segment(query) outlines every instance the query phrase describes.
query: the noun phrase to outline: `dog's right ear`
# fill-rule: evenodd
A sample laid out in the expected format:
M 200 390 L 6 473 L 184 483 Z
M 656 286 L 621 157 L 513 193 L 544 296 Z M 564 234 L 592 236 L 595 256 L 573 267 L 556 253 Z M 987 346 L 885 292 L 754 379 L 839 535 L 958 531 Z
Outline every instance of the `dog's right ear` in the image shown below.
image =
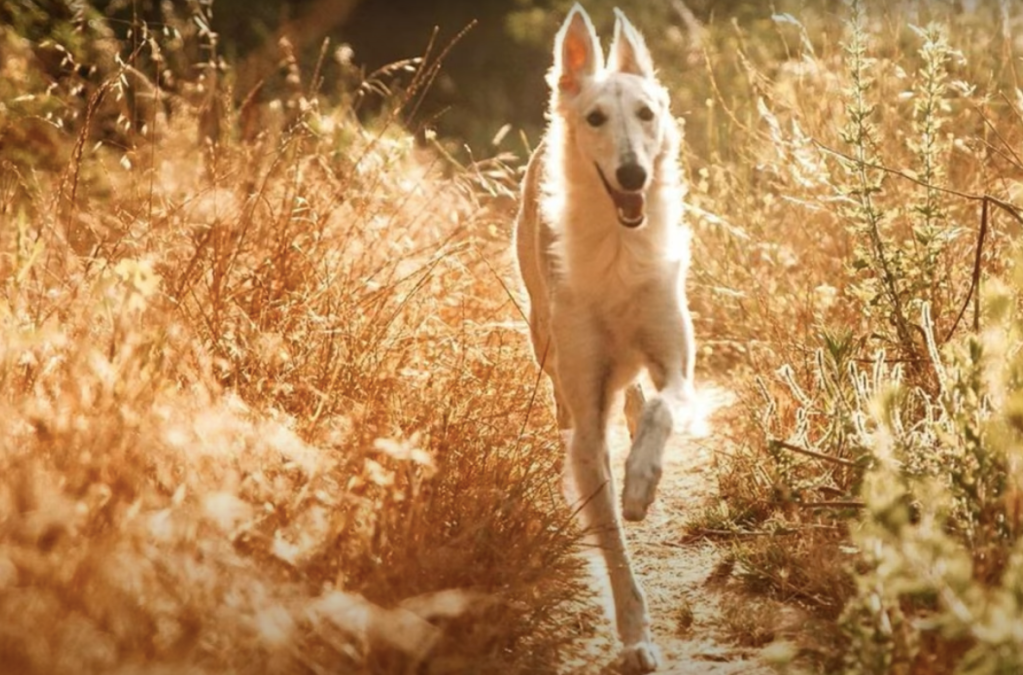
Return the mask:
M 583 8 L 577 3 L 572 8 L 556 37 L 554 53 L 555 61 L 551 85 L 561 93 L 572 95 L 579 93 L 584 78 L 592 76 L 603 68 L 603 55 L 592 22 Z

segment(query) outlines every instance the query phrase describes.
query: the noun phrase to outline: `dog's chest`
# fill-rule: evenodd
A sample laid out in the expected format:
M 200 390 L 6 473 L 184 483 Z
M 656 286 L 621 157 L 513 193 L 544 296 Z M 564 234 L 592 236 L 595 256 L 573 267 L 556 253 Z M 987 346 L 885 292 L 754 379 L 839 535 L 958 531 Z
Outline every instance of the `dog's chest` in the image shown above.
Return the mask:
M 666 295 L 673 295 L 665 283 L 649 283 L 628 287 L 614 283 L 607 283 L 602 286 L 602 294 L 586 299 L 584 311 L 604 343 L 607 353 L 616 355 L 616 360 L 624 362 L 642 359 L 644 337 L 652 332 L 651 322 L 655 323 L 659 320 L 657 307 L 670 306 L 672 299 Z
M 563 258 L 567 274 L 566 282 L 578 296 L 607 305 L 623 305 L 634 301 L 639 289 L 659 280 L 675 276 L 678 264 L 666 258 L 657 238 L 646 236 L 628 242 L 617 236 L 611 235 L 602 237 L 582 238 L 577 241 L 568 240 Z

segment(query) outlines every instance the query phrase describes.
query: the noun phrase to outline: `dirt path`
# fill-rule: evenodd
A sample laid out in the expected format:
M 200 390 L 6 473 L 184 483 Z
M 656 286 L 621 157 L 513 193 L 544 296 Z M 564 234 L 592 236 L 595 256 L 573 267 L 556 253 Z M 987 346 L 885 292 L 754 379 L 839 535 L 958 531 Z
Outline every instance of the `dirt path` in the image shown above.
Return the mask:
M 727 603 L 743 602 L 741 597 L 712 583 L 713 572 L 725 556 L 724 549 L 709 542 L 681 543 L 682 526 L 688 514 L 717 497 L 714 473 L 715 449 L 722 441 L 715 428 L 726 428 L 735 399 L 727 390 L 706 385 L 700 396 L 706 403 L 706 430 L 697 437 L 674 437 L 665 455 L 664 473 L 656 504 L 642 524 L 626 523 L 626 533 L 633 563 L 645 590 L 650 608 L 655 639 L 661 650 L 664 663 L 660 672 L 675 675 L 770 675 L 774 673 L 758 656 L 757 650 L 733 645 L 720 624 L 722 608 Z M 610 440 L 616 484 L 620 490 L 624 461 L 629 445 L 628 435 L 621 420 L 616 420 Z M 613 658 L 615 648 L 608 636 L 612 628 L 602 619 L 597 617 L 593 637 L 595 657 L 606 663 Z M 576 672 L 593 672 L 591 663 Z M 613 669 L 605 666 L 604 672 L 613 673 Z

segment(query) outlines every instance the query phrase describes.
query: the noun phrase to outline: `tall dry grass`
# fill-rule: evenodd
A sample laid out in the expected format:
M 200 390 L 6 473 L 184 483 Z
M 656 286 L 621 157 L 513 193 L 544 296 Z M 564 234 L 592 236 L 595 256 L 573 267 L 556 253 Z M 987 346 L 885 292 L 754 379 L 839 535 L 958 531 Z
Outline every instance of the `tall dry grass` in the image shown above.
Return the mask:
M 1019 303 L 1018 291 L 997 282 L 1014 269 L 1023 165 L 1017 150 L 1023 131 L 1017 70 L 1023 16 L 1013 4 L 972 2 L 968 10 L 935 3 L 782 3 L 745 24 L 720 21 L 693 28 L 678 59 L 691 67 L 676 80 L 681 99 L 689 105 L 691 199 L 696 248 L 692 295 L 705 362 L 728 367 L 748 420 L 731 431 L 735 446 L 721 456 L 720 500 L 690 520 L 685 537 L 715 537 L 732 548 L 735 573 L 746 588 L 803 606 L 813 627 L 796 646 L 822 672 L 1010 672 L 1019 665 L 1008 656 L 1019 645 L 990 627 L 1016 621 L 1018 608 L 1004 598 L 1019 590 L 1015 568 L 1016 456 L 1002 421 L 1014 405 L 1018 382 L 998 369 L 1015 372 L 1016 329 L 1007 306 Z M 731 621 L 739 643 L 749 637 L 741 622 Z M 996 309 L 985 311 L 982 299 L 992 292 Z M 986 613 L 998 605 L 1002 619 Z
M 44 90 L 39 51 L 8 27 L 1 27 L 0 91 L 21 91 L 5 103 L 0 239 L 0 420 L 0 660 L 6 673 L 553 672 L 575 652 L 573 614 L 587 597 L 570 514 L 561 502 L 557 440 L 522 333 L 521 317 L 505 286 L 511 173 L 497 160 L 453 171 L 387 117 L 371 128 L 357 122 L 348 103 L 328 107 L 316 94 L 317 80 L 284 50 L 286 79 L 281 95 L 238 111 L 222 103 L 229 74 L 200 62 L 199 77 L 169 96 L 142 64 L 159 64 L 164 41 L 212 40 L 207 32 L 144 33 L 137 45 L 114 45 L 122 63 L 69 87 Z
M 458 167 L 397 129 L 435 72 L 436 61 L 416 64 L 411 87 L 391 90 L 383 72 L 328 103 L 319 63 L 305 65 L 283 43 L 281 75 L 236 110 L 224 94 L 233 80 L 203 22 L 186 18 L 171 30 L 118 45 L 100 22 L 73 24 L 59 43 L 33 47 L 7 26 L 0 28 L 2 310 L 0 500 L 0 616 L 0 661 L 18 672 L 406 672 L 551 672 L 577 655 L 578 611 L 586 597 L 570 516 L 559 502 L 557 437 L 506 283 L 513 175 L 500 160 Z M 801 606 L 811 628 L 774 655 L 799 654 L 818 672 L 994 673 L 1018 671 L 1019 577 L 1019 284 L 1014 282 L 1023 110 L 1016 71 L 1023 16 L 1013 3 L 838 3 L 783 2 L 700 24 L 680 2 L 678 26 L 645 31 L 686 124 L 689 220 L 696 233 L 690 296 L 699 335 L 701 376 L 724 380 L 738 391 L 745 418 L 720 432 L 720 501 L 695 513 L 680 537 L 714 537 L 732 552 L 724 566 L 746 589 Z M 726 612 L 723 619 L 740 645 L 760 645 L 775 636 L 772 603 L 757 599 L 751 613 Z M 152 73 L 186 55 L 193 70 L 171 94 Z M 395 113 L 362 125 L 351 111 L 382 91 Z M 63 76 L 51 86 L 43 74 L 56 62 Z

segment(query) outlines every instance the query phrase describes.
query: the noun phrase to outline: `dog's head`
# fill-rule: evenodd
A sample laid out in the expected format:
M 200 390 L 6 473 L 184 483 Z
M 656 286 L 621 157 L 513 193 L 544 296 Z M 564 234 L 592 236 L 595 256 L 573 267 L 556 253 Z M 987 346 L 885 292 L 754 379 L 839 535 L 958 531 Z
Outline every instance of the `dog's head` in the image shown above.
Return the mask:
M 646 217 L 646 194 L 651 184 L 658 157 L 663 151 L 668 125 L 674 124 L 669 108 L 668 94 L 656 80 L 651 56 L 642 37 L 620 10 L 616 9 L 614 34 L 606 67 L 598 38 L 586 12 L 577 3 L 569 13 L 555 40 L 554 63 L 550 78 L 552 90 L 552 114 L 559 116 L 569 128 L 569 137 L 579 158 L 589 163 L 601 180 L 623 226 L 633 228 L 643 225 Z

